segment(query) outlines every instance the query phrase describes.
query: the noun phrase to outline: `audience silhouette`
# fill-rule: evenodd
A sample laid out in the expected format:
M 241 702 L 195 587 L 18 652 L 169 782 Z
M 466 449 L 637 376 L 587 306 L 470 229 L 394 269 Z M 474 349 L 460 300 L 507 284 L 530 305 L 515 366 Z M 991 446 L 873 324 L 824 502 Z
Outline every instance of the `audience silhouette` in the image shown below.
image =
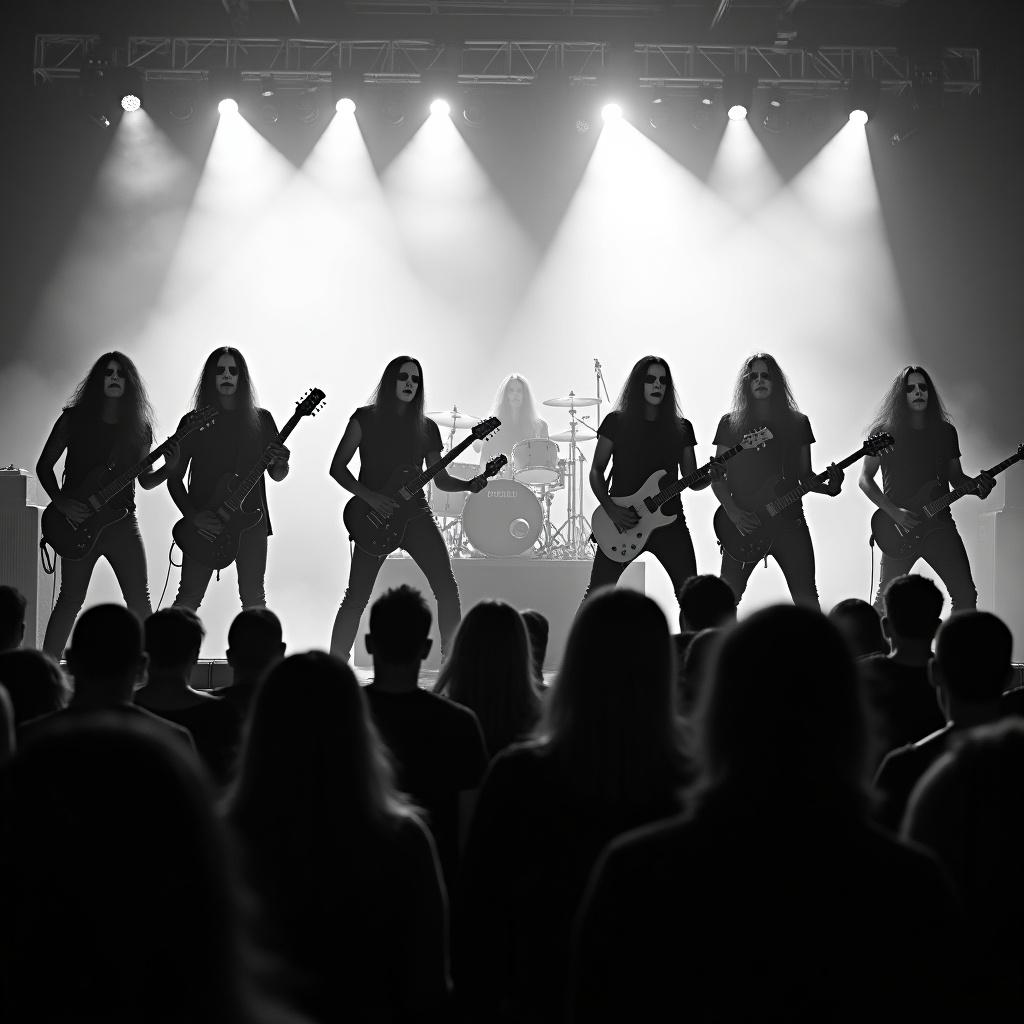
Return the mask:
M 873 606 L 863 599 L 855 598 L 848 598 L 837 603 L 828 613 L 828 617 L 839 630 L 846 640 L 855 658 L 862 658 L 871 655 L 888 655 L 891 648 L 883 633 L 879 615 Z
M 239 722 L 244 722 L 261 680 L 267 670 L 283 657 L 286 649 L 281 622 L 275 613 L 263 606 L 242 610 L 232 621 L 228 634 L 227 661 L 232 670 L 232 685 L 215 690 L 215 695 L 224 698 L 235 711 Z
M 11 650 L 20 646 L 24 639 L 27 602 L 25 597 L 15 586 L 0 584 L 0 652 Z
M 66 707 L 72 696 L 72 685 L 55 658 L 41 651 L 29 648 L 17 648 L 0 653 L 0 682 L 6 687 L 12 703 L 16 730 L 26 721 Z
M 532 663 L 536 682 L 540 686 L 544 685 L 543 671 L 547 653 L 550 627 L 548 619 L 540 612 L 534 609 L 526 609 L 521 613 L 529 636 Z

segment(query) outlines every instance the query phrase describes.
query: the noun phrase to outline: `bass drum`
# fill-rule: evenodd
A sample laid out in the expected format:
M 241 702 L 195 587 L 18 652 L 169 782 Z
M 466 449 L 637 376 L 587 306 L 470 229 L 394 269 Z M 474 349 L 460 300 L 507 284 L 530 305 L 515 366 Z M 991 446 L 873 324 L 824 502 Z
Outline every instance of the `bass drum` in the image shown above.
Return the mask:
M 540 502 L 527 485 L 510 480 L 491 480 L 483 490 L 470 496 L 466 502 L 462 519 L 464 533 L 475 549 L 485 554 L 498 557 L 520 555 L 531 549 L 540 535 L 543 519 Z

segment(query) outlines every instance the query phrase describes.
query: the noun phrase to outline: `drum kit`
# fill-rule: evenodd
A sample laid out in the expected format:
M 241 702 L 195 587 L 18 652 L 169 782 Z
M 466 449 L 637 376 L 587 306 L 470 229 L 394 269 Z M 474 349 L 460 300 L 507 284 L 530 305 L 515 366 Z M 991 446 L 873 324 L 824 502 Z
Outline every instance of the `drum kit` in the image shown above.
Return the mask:
M 567 428 L 549 436 L 523 439 L 513 444 L 504 474 L 493 479 L 479 493 L 447 492 L 431 487 L 427 501 L 436 515 L 453 557 L 532 557 L 552 559 L 576 559 L 593 557 L 590 524 L 582 513 L 585 482 L 583 445 L 596 441 L 597 432 L 585 422 L 590 416 L 577 413 L 581 409 L 597 405 L 599 414 L 601 399 L 576 395 L 572 390 L 565 396 L 544 400 L 543 405 L 566 410 L 569 420 Z M 456 432 L 470 428 L 480 418 L 454 407 L 426 413 L 438 426 L 448 428 L 448 451 L 453 447 Z M 551 507 L 556 494 L 564 490 L 567 499 L 566 520 L 556 527 L 551 521 Z M 454 462 L 447 467 L 450 476 L 467 480 L 479 474 L 478 464 Z M 560 457 L 561 444 L 568 445 L 565 459 Z

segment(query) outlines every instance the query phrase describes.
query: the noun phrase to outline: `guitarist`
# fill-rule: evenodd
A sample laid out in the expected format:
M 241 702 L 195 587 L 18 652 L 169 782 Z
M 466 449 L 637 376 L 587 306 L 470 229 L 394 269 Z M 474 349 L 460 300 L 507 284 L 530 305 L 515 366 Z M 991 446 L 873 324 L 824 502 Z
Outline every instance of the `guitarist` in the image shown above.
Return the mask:
M 168 479 L 169 493 L 182 514 L 194 526 L 217 536 L 224 524 L 209 506 L 219 483 L 226 477 L 245 472 L 270 445 L 274 456 L 266 472 L 274 481 L 281 481 L 289 474 L 289 449 L 275 443 L 279 431 L 270 411 L 256 406 L 256 397 L 247 363 L 238 348 L 224 347 L 213 350 L 204 363 L 194 395 L 195 410 L 211 404 L 220 410 L 212 427 L 183 441 L 180 463 Z M 239 594 L 242 608 L 265 607 L 265 573 L 267 557 L 267 538 L 272 533 L 267 504 L 265 482 L 262 477 L 241 506 L 246 511 L 263 510 L 261 521 L 241 534 L 236 564 Z M 173 605 L 198 610 L 214 571 L 183 552 L 179 587 Z M 184 480 L 186 469 L 190 472 L 187 489 Z
M 397 510 L 397 502 L 380 490 L 399 466 L 429 467 L 441 459 L 442 443 L 438 426 L 424 415 L 423 371 L 418 360 L 401 355 L 387 363 L 370 405 L 354 410 L 332 460 L 330 475 L 344 488 L 359 497 L 376 512 L 386 515 Z M 422 514 L 414 515 L 407 524 L 402 545 L 423 572 L 436 598 L 443 656 L 461 619 L 460 595 L 445 542 L 422 493 L 412 499 L 421 509 Z M 364 610 L 384 559 L 353 546 L 348 586 L 336 617 L 331 638 L 331 652 L 347 660 Z M 467 481 L 452 478 L 444 468 L 433 477 L 433 484 L 442 491 L 480 491 L 487 483 L 482 475 Z M 358 450 L 361 461 L 358 480 L 347 466 Z
M 984 500 L 995 485 L 995 479 L 985 471 L 972 479 L 961 468 L 958 435 L 927 371 L 921 366 L 907 366 L 897 374 L 880 406 L 874 422 L 884 424 L 896 443 L 889 455 L 865 458 L 859 483 L 866 496 L 900 526 L 909 529 L 921 521 L 908 507 L 916 493 L 931 482 L 936 486 L 932 498 L 948 493 L 951 487 L 970 487 Z M 935 527 L 924 536 L 918 555 L 907 559 L 881 554 L 879 584 L 874 604 L 881 614 L 884 591 L 893 578 L 909 573 L 919 557 L 925 559 L 949 591 L 953 612 L 976 608 L 977 593 L 965 547 L 948 507 L 931 520 Z M 882 489 L 874 481 L 880 466 L 882 471 Z
M 769 426 L 774 437 L 762 448 L 731 465 L 726 478 L 712 482 L 713 489 L 726 514 L 742 535 L 749 534 L 761 524 L 757 515 L 749 509 L 757 503 L 755 496 L 778 477 L 781 492 L 815 475 L 811 467 L 810 446 L 815 440 L 808 417 L 798 410 L 787 379 L 773 355 L 758 352 L 745 360 L 736 381 L 732 411 L 721 418 L 714 440 L 720 454 L 755 426 Z M 773 542 L 770 552 L 781 568 L 795 604 L 820 609 L 816 586 L 814 550 L 800 500 L 773 519 Z M 756 562 L 740 562 L 723 550 L 720 576 L 733 587 L 738 605 Z M 833 464 L 829 468 L 827 482 L 810 489 L 833 497 L 839 494 L 845 473 Z
M 37 477 L 57 509 L 73 524 L 81 523 L 89 514 L 89 507 L 82 501 L 63 495 L 54 473 L 55 464 L 66 451 L 62 490 L 72 493 L 96 471 L 109 466 L 113 477 L 147 456 L 152 446 L 152 412 L 142 380 L 132 359 L 115 350 L 100 356 L 80 383 L 52 429 L 36 466 Z M 117 494 L 112 502 L 128 510 L 128 515 L 102 529 L 90 551 L 81 559 L 63 559 L 59 594 L 47 625 L 43 649 L 59 660 L 77 615 L 83 605 L 96 561 L 103 556 L 109 561 L 128 607 L 143 620 L 151 613 L 146 557 L 136 515 L 134 482 Z M 170 447 L 160 470 L 143 472 L 137 479 L 144 490 L 159 486 L 179 462 L 178 446 Z
M 591 489 L 613 523 L 623 532 L 635 526 L 639 520 L 634 509 L 616 504 L 611 498 L 628 496 L 637 491 L 656 470 L 667 473 L 661 485 L 666 488 L 681 477 L 696 472 L 695 437 L 691 423 L 682 416 L 669 364 L 660 357 L 649 355 L 640 359 L 633 367 L 615 406 L 599 424 L 596 450 L 589 475 Z M 664 514 L 677 516 L 676 521 L 653 532 L 646 546 L 668 573 L 676 595 L 686 580 L 697 573 L 694 549 L 678 495 L 661 506 Z M 597 588 L 616 583 L 627 565 L 608 558 L 598 547 L 584 599 Z M 708 485 L 711 478 L 705 478 L 692 488 L 699 491 Z M 613 467 L 609 482 L 606 476 L 610 461 Z

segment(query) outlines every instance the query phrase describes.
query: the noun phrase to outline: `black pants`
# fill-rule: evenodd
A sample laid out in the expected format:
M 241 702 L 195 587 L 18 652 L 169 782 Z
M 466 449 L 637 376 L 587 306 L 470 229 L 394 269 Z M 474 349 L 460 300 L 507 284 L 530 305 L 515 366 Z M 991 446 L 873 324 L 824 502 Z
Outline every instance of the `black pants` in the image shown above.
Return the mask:
M 696 561 L 691 537 L 683 515 L 679 515 L 676 522 L 659 528 L 652 533 L 644 550 L 654 555 L 668 573 L 677 597 L 680 588 L 687 579 L 696 574 Z M 597 588 L 615 584 L 630 563 L 621 563 L 608 558 L 599 548 L 596 553 L 588 586 L 583 597 L 583 601 Z
M 239 595 L 242 609 L 266 606 L 265 579 L 268 551 L 268 537 L 265 519 L 241 534 L 235 565 Z M 183 553 L 179 588 L 172 606 L 198 610 L 204 598 L 214 571 Z
M 96 562 L 103 556 L 109 561 L 128 607 L 143 620 L 152 612 L 148 583 L 146 556 L 136 516 L 132 511 L 127 517 L 110 525 L 99 534 L 92 549 L 85 557 L 75 560 L 61 559 L 61 581 L 58 597 L 49 619 L 42 649 L 56 658 L 61 658 L 78 613 L 83 605 Z
M 446 651 L 462 617 L 458 586 L 454 576 L 447 547 L 433 517 L 427 512 L 408 521 L 402 545 L 424 574 L 434 594 L 437 604 L 442 654 Z M 369 600 L 374 583 L 385 560 L 354 547 L 352 557 L 348 587 L 338 611 L 332 632 L 331 652 L 343 658 L 348 658 L 359 627 L 359 620 Z
M 951 517 L 924 538 L 919 554 L 910 558 L 899 558 L 882 553 L 878 588 L 873 605 L 880 614 L 884 614 L 884 590 L 895 577 L 909 573 L 918 559 L 923 559 L 937 574 L 949 592 L 951 600 L 951 611 L 973 610 L 977 603 L 977 593 L 965 547 L 954 521 Z
M 815 559 L 813 546 L 806 522 L 802 514 L 795 518 L 776 521 L 773 525 L 775 536 L 769 555 L 775 559 L 784 574 L 793 602 L 798 605 L 819 610 L 820 604 L 815 581 Z M 724 551 L 722 555 L 721 576 L 733 589 L 738 604 L 745 590 L 750 576 L 758 562 L 740 562 Z

